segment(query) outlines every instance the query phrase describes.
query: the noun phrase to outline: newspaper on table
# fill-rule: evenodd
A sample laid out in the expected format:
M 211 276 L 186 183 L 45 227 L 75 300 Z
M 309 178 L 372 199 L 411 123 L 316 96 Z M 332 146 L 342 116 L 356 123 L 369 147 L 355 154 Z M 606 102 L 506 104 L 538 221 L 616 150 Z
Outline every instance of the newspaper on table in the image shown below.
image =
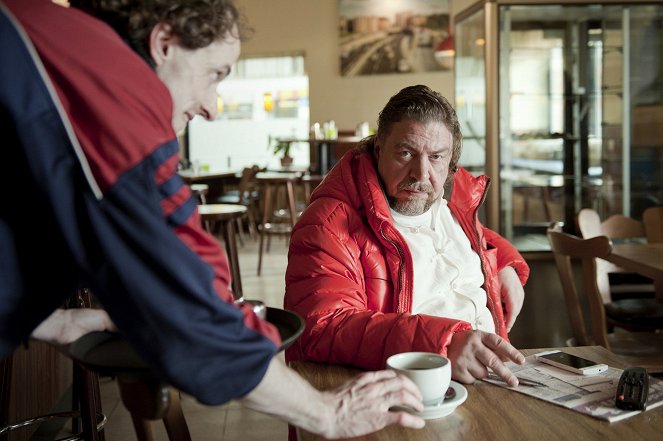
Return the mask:
M 603 373 L 591 376 L 579 375 L 539 362 L 531 354 L 522 366 L 511 362 L 505 363 L 518 378 L 544 383 L 545 387 L 530 387 L 520 385 L 514 389 L 500 381 L 486 378 L 484 381 L 556 404 L 593 417 L 613 422 L 619 421 L 636 415 L 644 411 L 623 410 L 615 407 L 615 398 L 617 386 L 623 370 L 610 367 Z M 663 405 L 663 380 L 657 379 L 650 376 L 650 385 L 646 410 L 650 410 Z

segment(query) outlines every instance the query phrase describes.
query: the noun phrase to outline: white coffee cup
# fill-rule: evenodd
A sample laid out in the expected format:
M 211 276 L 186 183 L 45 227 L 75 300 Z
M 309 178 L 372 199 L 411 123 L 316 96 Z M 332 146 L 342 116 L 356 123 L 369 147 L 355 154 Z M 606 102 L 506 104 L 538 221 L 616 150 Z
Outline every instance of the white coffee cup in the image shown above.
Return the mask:
M 432 405 L 442 400 L 451 382 L 451 363 L 447 358 L 439 354 L 426 352 L 406 352 L 393 355 L 388 358 L 386 363 L 387 367 L 411 379 L 419 389 L 423 397 L 424 405 Z

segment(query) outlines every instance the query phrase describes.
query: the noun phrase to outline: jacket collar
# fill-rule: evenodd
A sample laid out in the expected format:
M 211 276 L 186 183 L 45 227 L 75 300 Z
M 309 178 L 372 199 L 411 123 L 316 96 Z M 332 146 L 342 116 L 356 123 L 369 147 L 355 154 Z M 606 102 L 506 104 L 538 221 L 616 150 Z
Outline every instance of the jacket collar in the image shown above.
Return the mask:
M 313 193 L 312 200 L 323 197 L 330 197 L 347 203 L 355 208 L 363 207 L 370 223 L 374 231 L 378 231 L 383 222 L 392 223 L 390 209 L 378 174 L 376 161 L 373 151 L 374 145 L 372 136 L 365 140 L 355 149 L 345 154 L 329 174 L 330 178 L 325 180 Z M 456 216 L 473 217 L 476 210 L 482 203 L 491 180 L 486 175 L 474 176 L 462 167 L 458 167 L 451 190 L 450 207 Z

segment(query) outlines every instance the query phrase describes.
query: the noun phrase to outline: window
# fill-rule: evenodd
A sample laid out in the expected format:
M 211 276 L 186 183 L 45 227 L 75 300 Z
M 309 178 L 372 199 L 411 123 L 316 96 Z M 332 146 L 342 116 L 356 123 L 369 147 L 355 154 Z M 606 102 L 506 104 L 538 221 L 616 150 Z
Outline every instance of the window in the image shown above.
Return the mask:
M 218 85 L 217 116 L 215 121 L 207 121 L 198 116 L 189 123 L 189 159 L 194 164 L 207 165 L 211 171 L 230 168 L 238 169 L 255 164 L 264 167 L 280 167 L 279 159 L 272 154 L 273 139 L 278 137 L 308 139 L 309 124 L 308 78 L 305 71 L 303 56 L 283 56 L 277 57 L 244 59 L 239 61 L 228 78 Z M 309 167 L 309 152 L 306 147 L 295 147 L 291 153 L 296 166 Z

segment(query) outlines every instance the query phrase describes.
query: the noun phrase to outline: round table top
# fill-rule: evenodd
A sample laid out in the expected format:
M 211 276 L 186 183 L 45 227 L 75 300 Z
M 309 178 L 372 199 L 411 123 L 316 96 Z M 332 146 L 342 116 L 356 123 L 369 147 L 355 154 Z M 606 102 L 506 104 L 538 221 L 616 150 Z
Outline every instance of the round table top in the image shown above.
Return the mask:
M 256 175 L 256 181 L 264 183 L 280 183 L 285 182 L 294 181 L 298 180 L 301 174 L 293 173 L 267 172 L 261 172 Z
M 209 189 L 209 185 L 207 184 L 194 184 L 190 185 L 191 192 L 207 192 Z
M 234 204 L 202 204 L 197 207 L 201 218 L 227 219 L 230 219 L 241 216 L 247 212 L 247 207 L 242 205 Z

